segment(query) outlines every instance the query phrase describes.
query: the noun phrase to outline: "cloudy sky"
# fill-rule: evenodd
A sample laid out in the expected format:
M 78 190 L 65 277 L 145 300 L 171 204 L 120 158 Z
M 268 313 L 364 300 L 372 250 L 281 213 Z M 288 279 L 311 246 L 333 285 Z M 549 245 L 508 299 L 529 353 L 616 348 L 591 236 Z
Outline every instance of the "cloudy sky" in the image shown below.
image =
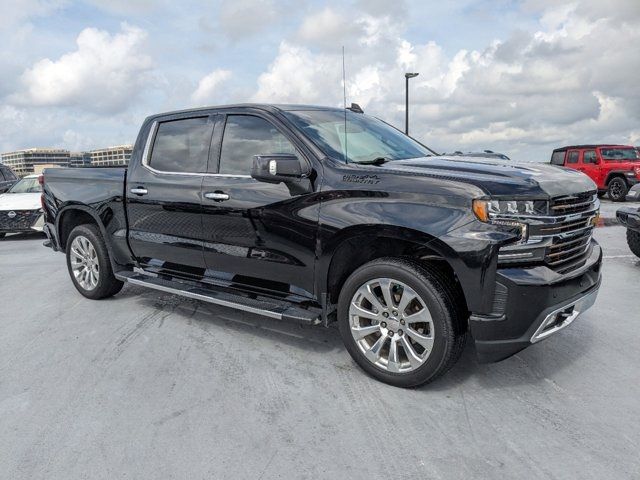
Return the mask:
M 402 128 L 404 120 L 404 71 L 420 72 L 411 85 L 411 134 L 438 151 L 492 149 L 526 161 L 548 160 L 551 148 L 566 143 L 607 142 L 640 144 L 640 0 L 578 0 L 570 3 L 548 0 L 507 1 L 355 0 L 332 1 L 300 0 L 245 0 L 223 1 L 187 0 L 0 0 L 0 152 L 35 146 L 54 146 L 77 150 L 134 142 L 140 122 L 149 114 L 180 108 L 247 101 L 325 104 L 338 107 L 342 104 L 342 45 L 346 48 L 347 100 Z

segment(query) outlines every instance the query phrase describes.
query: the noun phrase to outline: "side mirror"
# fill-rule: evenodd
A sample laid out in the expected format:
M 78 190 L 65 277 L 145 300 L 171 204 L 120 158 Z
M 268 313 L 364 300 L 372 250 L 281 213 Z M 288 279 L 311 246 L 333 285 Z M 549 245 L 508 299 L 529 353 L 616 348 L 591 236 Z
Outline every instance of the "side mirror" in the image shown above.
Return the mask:
M 310 173 L 307 166 L 295 155 L 291 154 L 270 154 L 268 155 L 255 155 L 251 172 L 251 177 L 257 180 L 269 183 L 275 183 L 288 182 L 302 178 Z

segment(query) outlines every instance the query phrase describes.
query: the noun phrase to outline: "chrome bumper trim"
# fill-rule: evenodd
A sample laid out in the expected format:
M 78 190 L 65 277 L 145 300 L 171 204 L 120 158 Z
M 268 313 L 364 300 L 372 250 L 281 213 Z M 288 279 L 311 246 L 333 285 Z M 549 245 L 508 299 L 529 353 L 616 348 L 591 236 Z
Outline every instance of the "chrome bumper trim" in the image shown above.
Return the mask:
M 530 341 L 534 343 L 544 339 L 567 327 L 582 313 L 591 307 L 595 303 L 599 289 L 599 287 L 576 300 L 560 307 L 547 315 L 533 335 Z M 556 325 L 547 329 L 547 327 L 555 322 Z M 558 319 L 559 315 L 564 315 L 562 319 Z M 570 312 L 562 313 L 570 309 Z

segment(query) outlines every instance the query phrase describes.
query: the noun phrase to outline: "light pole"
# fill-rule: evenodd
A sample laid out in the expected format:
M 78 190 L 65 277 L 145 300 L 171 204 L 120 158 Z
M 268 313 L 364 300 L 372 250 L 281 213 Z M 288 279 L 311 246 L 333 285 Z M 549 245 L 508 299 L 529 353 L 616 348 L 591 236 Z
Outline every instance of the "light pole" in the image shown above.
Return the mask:
M 405 87 L 405 96 L 406 100 L 405 111 L 405 134 L 408 135 L 409 133 L 409 79 L 415 77 L 419 75 L 419 73 L 405 73 L 406 86 Z

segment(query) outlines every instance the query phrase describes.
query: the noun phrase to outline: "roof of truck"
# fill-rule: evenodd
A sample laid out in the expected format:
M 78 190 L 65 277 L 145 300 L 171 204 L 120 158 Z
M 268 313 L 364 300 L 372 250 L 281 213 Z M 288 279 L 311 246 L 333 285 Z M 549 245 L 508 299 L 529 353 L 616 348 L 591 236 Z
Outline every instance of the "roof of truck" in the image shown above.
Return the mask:
M 241 104 L 218 105 L 169 111 L 151 115 L 151 117 L 163 116 L 186 113 L 220 109 L 241 108 L 249 108 L 260 109 L 270 111 L 278 110 L 283 111 L 321 110 L 328 110 L 343 111 L 343 108 L 339 107 L 322 106 L 316 105 L 294 104 L 279 104 L 257 103 L 239 103 Z
M 596 148 L 602 147 L 613 148 L 613 147 L 618 148 L 636 148 L 628 145 L 610 144 L 584 144 L 582 145 L 571 145 L 557 148 L 553 150 L 554 152 L 566 150 L 571 149 Z

